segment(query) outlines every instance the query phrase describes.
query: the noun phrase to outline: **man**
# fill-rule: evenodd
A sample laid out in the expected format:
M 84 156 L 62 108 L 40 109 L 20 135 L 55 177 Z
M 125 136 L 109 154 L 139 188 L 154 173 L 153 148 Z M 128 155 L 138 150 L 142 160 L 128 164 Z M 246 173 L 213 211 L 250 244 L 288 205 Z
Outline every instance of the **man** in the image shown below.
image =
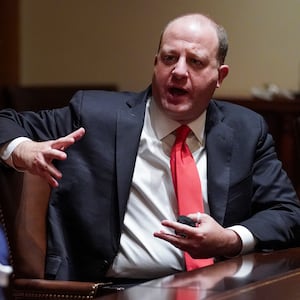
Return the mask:
M 50 111 L 16 113 L 10 109 L 0 113 L 0 144 L 2 148 L 2 159 L 8 164 L 19 170 L 25 170 L 43 177 L 53 187 L 49 207 L 47 260 L 45 278 L 72 280 L 102 280 L 106 278 L 153 278 L 185 270 L 184 251 L 194 258 L 211 258 L 230 257 L 258 249 L 275 249 L 294 245 L 300 221 L 300 209 L 295 192 L 275 153 L 273 142 L 262 117 L 247 109 L 228 103 L 211 100 L 215 89 L 219 87 L 230 69 L 224 62 L 227 50 L 227 38 L 224 29 L 205 16 L 198 14 L 192 14 L 177 18 L 168 24 L 162 34 L 158 51 L 155 57 L 153 78 L 151 87 L 140 93 L 123 93 L 96 91 L 78 92 L 67 107 Z M 186 141 L 192 152 L 200 175 L 205 213 L 194 212 L 188 215 L 197 225 L 193 227 L 176 222 L 179 214 L 170 169 L 170 153 L 175 140 L 174 131 L 184 123 L 192 130 Z

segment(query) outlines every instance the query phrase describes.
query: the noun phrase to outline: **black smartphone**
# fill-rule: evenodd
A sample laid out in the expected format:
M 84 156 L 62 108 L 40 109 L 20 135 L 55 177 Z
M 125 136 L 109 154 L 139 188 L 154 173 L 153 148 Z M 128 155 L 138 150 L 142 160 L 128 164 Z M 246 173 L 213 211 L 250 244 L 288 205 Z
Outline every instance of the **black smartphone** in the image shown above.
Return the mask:
M 196 227 L 196 223 L 190 218 L 186 216 L 182 215 L 178 217 L 177 222 L 188 225 L 192 227 Z M 175 231 L 175 234 L 179 235 L 183 237 L 185 237 L 185 234 Z

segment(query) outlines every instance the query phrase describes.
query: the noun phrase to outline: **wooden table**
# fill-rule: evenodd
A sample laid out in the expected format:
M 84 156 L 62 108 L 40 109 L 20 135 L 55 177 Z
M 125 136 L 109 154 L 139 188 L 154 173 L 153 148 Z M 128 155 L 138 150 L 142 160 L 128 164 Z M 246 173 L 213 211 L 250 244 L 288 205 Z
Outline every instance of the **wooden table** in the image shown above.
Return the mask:
M 217 300 L 223 300 L 227 299 L 234 300 L 252 300 L 268 299 L 277 300 L 286 299 L 291 300 L 296 299 L 300 299 L 300 248 L 291 248 L 291 249 L 276 251 L 268 253 L 257 253 L 244 256 L 217 263 L 212 266 L 190 272 L 184 272 L 151 281 L 132 287 L 128 289 L 97 298 L 104 300 L 154 300 L 198 300 L 202 299 Z M 244 277 L 240 273 L 243 269 Z

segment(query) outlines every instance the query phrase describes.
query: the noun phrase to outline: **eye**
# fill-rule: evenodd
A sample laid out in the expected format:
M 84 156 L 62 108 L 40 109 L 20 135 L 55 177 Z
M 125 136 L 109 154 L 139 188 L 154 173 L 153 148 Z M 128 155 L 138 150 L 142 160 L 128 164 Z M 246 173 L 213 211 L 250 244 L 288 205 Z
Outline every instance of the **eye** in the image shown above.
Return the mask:
M 191 64 L 197 67 L 202 67 L 203 65 L 202 61 L 196 58 L 191 58 L 190 61 Z
M 162 55 L 162 60 L 166 65 L 170 65 L 175 63 L 177 59 L 178 58 L 174 55 L 170 54 L 164 54 L 166 55 Z

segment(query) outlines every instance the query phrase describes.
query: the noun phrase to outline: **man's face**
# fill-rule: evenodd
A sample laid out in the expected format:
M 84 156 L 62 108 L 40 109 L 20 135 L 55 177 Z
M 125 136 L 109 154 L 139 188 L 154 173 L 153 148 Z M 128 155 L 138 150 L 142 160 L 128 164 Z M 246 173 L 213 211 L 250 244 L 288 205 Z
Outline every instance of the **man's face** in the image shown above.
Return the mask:
M 186 21 L 182 20 L 178 20 L 167 27 L 162 38 L 160 49 L 155 59 L 152 87 L 153 96 L 155 100 L 161 108 L 170 118 L 183 123 L 187 123 L 199 117 L 206 108 L 215 90 L 220 84 L 228 72 L 228 66 L 224 65 L 220 66 L 217 60 L 218 40 L 215 29 L 209 24 L 204 24 L 190 20 Z

